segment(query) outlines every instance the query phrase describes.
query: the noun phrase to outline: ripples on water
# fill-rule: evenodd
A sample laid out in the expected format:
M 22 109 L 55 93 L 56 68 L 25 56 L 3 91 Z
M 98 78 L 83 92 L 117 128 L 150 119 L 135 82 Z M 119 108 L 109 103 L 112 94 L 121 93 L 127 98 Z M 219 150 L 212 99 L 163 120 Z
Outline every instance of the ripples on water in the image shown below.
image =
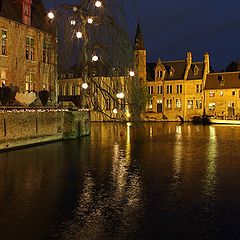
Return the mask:
M 238 239 L 240 232 L 238 228 L 240 224 L 240 176 L 239 149 L 240 127 L 224 126 L 207 126 L 170 123 L 160 123 L 136 125 L 106 124 L 92 124 L 92 133 L 90 137 L 83 138 L 79 141 L 71 141 L 61 142 L 0 154 L 0 239 L 61 239 L 65 240 L 80 239 L 92 240 L 153 239 Z

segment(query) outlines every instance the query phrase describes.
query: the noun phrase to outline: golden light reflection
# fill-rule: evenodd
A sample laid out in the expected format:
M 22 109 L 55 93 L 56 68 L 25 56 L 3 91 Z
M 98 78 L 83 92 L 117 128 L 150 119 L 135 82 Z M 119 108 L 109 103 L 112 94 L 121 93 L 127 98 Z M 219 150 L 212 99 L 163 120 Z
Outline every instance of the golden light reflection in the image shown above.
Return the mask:
M 176 126 L 176 139 L 174 149 L 174 161 L 173 165 L 174 169 L 174 176 L 173 176 L 175 180 L 179 180 L 182 166 L 183 151 L 182 140 L 182 126 Z
M 153 128 L 154 127 L 150 126 L 149 131 L 149 135 L 152 139 L 153 135 Z
M 212 195 L 215 193 L 216 177 L 216 168 L 217 148 L 217 144 L 216 131 L 215 127 L 211 126 L 210 125 L 209 141 L 207 154 L 207 158 L 206 175 L 204 181 L 205 182 L 204 189 L 204 193 L 208 195 Z

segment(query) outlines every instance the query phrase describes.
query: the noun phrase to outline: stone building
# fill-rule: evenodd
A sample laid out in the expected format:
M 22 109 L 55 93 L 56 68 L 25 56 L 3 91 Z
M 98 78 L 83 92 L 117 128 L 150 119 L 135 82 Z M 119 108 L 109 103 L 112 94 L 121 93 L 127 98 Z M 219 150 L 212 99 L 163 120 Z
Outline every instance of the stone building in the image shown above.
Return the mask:
M 208 53 L 204 54 L 204 60 L 196 62 L 193 61 L 191 52 L 187 53 L 186 59 L 177 61 L 162 61 L 159 59 L 157 63 L 146 63 L 146 50 L 144 46 L 143 37 L 139 26 L 138 24 L 134 47 L 134 52 L 135 70 L 141 80 L 142 78 L 147 87 L 150 98 L 144 115 L 143 116 L 144 120 L 155 120 L 162 121 L 160 120 L 177 121 L 182 120 L 186 121 L 191 119 L 194 116 L 203 116 L 203 104 L 204 100 L 203 89 L 206 79 L 206 77 L 210 70 L 209 56 Z
M 38 92 L 42 90 L 47 90 L 51 92 L 52 97 L 54 97 L 56 88 L 56 44 L 55 35 L 51 32 L 47 26 L 46 13 L 44 6 L 40 0 L 1 0 L 0 7 L 0 78 L 1 84 L 17 86 L 21 92 Z
M 210 115 L 222 117 L 235 117 L 240 116 L 240 71 L 233 72 L 227 72 L 211 73 L 207 75 L 206 83 L 204 91 L 205 95 L 205 110 L 207 115 Z

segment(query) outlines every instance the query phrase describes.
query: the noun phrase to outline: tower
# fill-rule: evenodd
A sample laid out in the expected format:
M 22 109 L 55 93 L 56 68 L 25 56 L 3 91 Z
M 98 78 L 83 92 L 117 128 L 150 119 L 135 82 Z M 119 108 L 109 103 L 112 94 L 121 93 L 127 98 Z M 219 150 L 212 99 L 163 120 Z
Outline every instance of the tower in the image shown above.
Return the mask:
M 144 42 L 142 33 L 140 28 L 140 24 L 138 23 L 135 39 L 133 51 L 134 57 L 133 55 L 134 66 L 134 70 L 136 74 L 139 78 L 140 80 L 145 81 L 147 80 L 146 65 L 146 50 L 144 46 Z
M 24 24 L 31 25 L 31 10 L 32 0 L 22 0 L 22 20 Z

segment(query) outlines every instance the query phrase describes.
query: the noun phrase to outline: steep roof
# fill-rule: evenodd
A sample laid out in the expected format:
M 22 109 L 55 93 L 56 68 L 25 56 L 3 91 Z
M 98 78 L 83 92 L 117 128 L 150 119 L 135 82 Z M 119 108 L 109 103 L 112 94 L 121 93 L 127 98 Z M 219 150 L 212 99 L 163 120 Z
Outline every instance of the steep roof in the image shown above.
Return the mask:
M 21 3 L 20 1 L 10 0 L 1 0 L 0 3 L 0 16 L 17 22 L 22 23 L 22 8 Z M 32 7 L 31 22 L 31 26 L 38 29 L 46 31 L 49 31 L 46 27 L 46 10 L 41 0 L 32 0 Z
M 205 90 L 224 89 L 229 89 L 240 88 L 240 71 L 236 72 L 228 72 L 212 73 L 208 74 L 206 80 L 205 86 Z
M 179 80 L 184 79 L 185 70 L 186 66 L 185 60 L 181 60 L 177 61 L 172 61 L 162 62 L 162 63 L 165 67 L 166 71 L 164 80 Z M 174 73 L 171 77 L 170 70 L 173 70 L 174 72 Z
M 204 63 L 202 62 L 193 62 L 190 69 L 189 68 L 188 76 L 187 80 L 188 78 L 188 80 L 199 79 L 203 78 L 204 70 Z M 195 68 L 199 69 L 198 70 L 194 72 Z
M 134 50 L 146 50 L 144 46 L 144 42 L 143 37 L 140 26 L 139 22 L 138 24 L 135 37 L 134 46 Z

